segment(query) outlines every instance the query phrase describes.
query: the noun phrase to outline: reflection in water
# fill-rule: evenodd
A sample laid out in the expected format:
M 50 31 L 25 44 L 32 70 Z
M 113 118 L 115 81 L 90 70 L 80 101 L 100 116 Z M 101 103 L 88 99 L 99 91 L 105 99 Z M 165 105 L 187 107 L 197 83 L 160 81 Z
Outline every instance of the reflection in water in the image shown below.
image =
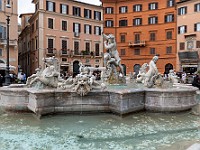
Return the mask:
M 180 149 L 180 143 L 188 143 L 183 149 L 193 143 L 200 139 L 200 133 L 199 129 L 200 123 L 199 117 L 187 113 L 175 114 L 164 114 L 142 113 L 134 114 L 127 117 L 123 118 L 109 114 L 93 115 L 92 116 L 86 115 L 77 116 L 69 115 L 48 116 L 43 118 L 40 120 L 36 119 L 32 114 L 0 114 L 0 141 L 1 149 L 18 149 L 22 150 L 33 149 L 52 149 L 61 150 L 65 149 L 74 150 L 84 149 L 89 150 L 96 150 L 100 149 L 107 150 L 143 150 L 170 149 Z

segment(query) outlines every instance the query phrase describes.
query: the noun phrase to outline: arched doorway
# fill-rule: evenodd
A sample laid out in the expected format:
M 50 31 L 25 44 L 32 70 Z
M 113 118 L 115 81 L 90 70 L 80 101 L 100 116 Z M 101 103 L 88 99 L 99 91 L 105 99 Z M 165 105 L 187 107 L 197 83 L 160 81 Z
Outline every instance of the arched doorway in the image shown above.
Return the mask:
M 142 67 L 138 64 L 135 64 L 133 68 L 133 69 L 136 74 L 137 75 L 138 75 L 140 67 Z
M 126 65 L 124 64 L 122 64 L 123 69 L 124 73 L 125 77 L 126 75 Z
M 78 73 L 79 75 L 79 61 L 74 61 L 73 64 L 73 77 L 77 75 Z
M 165 65 L 165 74 L 168 74 L 169 72 L 169 70 L 173 69 L 173 65 L 169 63 Z

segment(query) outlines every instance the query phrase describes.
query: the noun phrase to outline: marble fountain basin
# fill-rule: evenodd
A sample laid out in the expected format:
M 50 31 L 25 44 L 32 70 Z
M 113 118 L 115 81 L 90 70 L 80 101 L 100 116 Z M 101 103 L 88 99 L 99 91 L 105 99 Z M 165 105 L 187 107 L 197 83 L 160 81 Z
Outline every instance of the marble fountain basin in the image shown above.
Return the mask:
M 2 110 L 7 111 L 29 111 L 33 112 L 38 116 L 56 113 L 92 113 L 109 112 L 116 113 L 120 115 L 123 115 L 134 112 L 148 110 L 146 111 L 161 112 L 173 112 L 184 111 L 188 110 L 197 105 L 196 95 L 197 88 L 190 86 L 181 85 L 175 86 L 171 88 L 166 89 L 158 88 L 149 88 L 128 86 L 109 86 L 106 90 L 102 91 L 98 90 L 94 90 L 87 95 L 82 97 L 74 92 L 69 91 L 71 90 L 47 89 L 42 89 L 26 88 L 21 85 L 15 85 L 13 86 L 0 88 L 0 106 Z

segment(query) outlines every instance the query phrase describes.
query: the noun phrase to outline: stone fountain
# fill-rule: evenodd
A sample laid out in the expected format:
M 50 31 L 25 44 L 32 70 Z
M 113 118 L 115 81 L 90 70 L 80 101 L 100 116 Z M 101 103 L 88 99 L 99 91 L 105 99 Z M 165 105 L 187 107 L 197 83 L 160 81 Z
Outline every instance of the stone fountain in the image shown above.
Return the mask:
M 104 55 L 104 63 L 105 67 L 101 68 L 101 81 L 96 81 L 93 72 L 97 68 L 87 67 L 80 63 L 79 73 L 75 78 L 70 77 L 66 80 L 62 79 L 59 72 L 58 61 L 55 57 L 45 58 L 43 61 L 46 67 L 43 69 L 40 68 L 36 69 L 36 73 L 29 77 L 25 85 L 12 85 L 0 88 L 0 92 L 1 96 L 0 103 L 1 108 L 6 111 L 31 111 L 40 116 L 53 113 L 65 113 L 88 112 L 90 113 L 95 112 L 113 112 L 122 115 L 143 110 L 148 110 L 158 112 L 172 112 L 189 110 L 190 109 L 197 104 L 196 99 L 196 94 L 197 88 L 189 86 L 173 85 L 175 81 L 175 75 L 171 71 L 170 78 L 170 87 L 166 87 L 166 82 L 158 71 L 155 63 L 159 60 L 158 56 L 154 56 L 148 65 L 147 62 L 142 66 L 135 82 L 130 83 L 126 83 L 123 68 L 121 65 L 121 61 L 116 47 L 115 36 L 111 35 L 103 35 L 105 39 L 104 45 L 107 51 Z

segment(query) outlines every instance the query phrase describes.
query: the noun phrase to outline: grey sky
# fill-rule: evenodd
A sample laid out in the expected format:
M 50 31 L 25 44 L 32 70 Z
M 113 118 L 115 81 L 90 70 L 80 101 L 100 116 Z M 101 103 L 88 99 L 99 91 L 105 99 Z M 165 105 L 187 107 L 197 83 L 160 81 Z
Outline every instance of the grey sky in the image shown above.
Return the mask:
M 23 13 L 29 13 L 34 12 L 34 6 L 31 2 L 33 1 L 31 0 L 18 0 L 18 13 L 19 15 Z M 87 3 L 98 5 L 99 5 L 102 3 L 98 0 L 77 0 L 80 1 Z M 20 22 L 20 21 L 21 20 L 17 21 Z

